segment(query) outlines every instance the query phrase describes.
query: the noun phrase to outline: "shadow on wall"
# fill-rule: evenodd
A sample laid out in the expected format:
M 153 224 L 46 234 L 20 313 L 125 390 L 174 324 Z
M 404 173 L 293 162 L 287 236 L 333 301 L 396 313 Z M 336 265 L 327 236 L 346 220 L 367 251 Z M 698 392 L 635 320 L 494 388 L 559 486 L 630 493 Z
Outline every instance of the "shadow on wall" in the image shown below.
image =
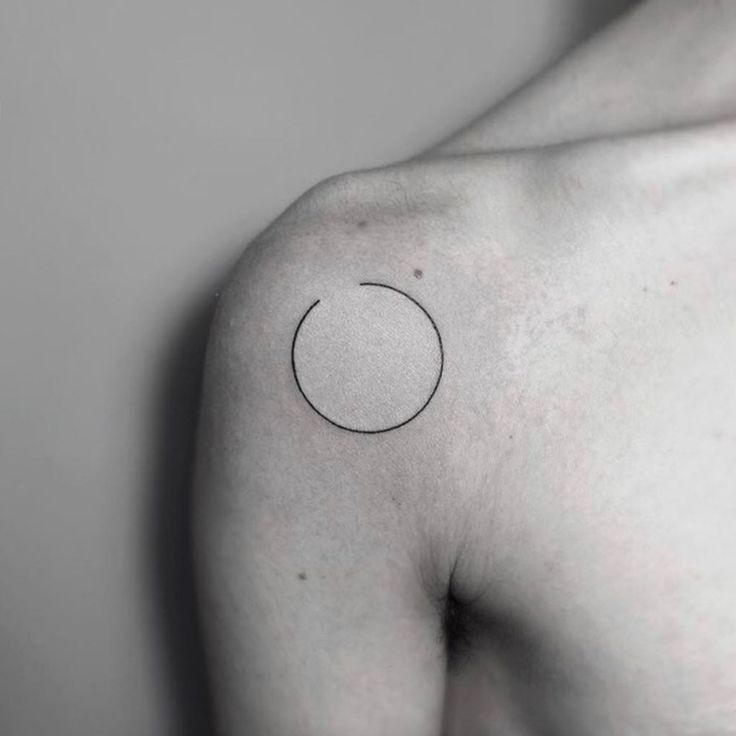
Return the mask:
M 215 734 L 214 714 L 208 682 L 199 614 L 196 605 L 192 548 L 191 485 L 198 410 L 208 327 L 214 310 L 216 286 L 212 286 L 206 293 L 208 297 L 195 299 L 172 333 L 171 344 L 165 352 L 159 375 L 158 394 L 155 407 L 156 435 L 154 439 L 156 454 L 151 501 L 150 538 L 153 572 L 152 588 L 159 613 L 159 627 L 173 700 L 178 736 L 210 736 Z M 596 3 L 580 0 L 578 21 L 590 33 L 633 4 L 632 0 L 602 0 Z
M 585 31 L 588 36 L 598 30 L 621 14 L 625 11 L 637 5 L 641 4 L 644 0 L 596 0 L 596 2 L 590 2 L 590 0 L 580 0 L 577 6 L 577 10 L 580 19 L 579 23 L 581 28 Z
M 215 305 L 214 287 L 205 298 L 199 297 L 184 316 L 164 354 L 159 373 L 155 411 L 156 434 L 154 438 L 156 454 L 153 472 L 149 536 L 153 571 L 152 586 L 162 644 L 169 696 L 173 701 L 174 734 L 178 736 L 210 736 L 216 733 L 208 680 L 199 612 L 196 604 L 194 565 L 192 545 L 191 485 L 207 335 Z

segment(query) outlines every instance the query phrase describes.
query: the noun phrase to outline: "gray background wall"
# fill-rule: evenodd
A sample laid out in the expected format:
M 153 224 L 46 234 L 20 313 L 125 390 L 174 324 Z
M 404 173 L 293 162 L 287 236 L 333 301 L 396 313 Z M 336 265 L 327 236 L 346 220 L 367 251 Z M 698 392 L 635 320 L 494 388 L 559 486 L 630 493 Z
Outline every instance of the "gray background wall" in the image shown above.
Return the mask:
M 186 497 L 205 324 L 216 285 L 244 244 L 304 189 L 326 175 L 414 154 L 481 112 L 615 12 L 617 0 L 372 0 L 258 0 L 254 2 L 171 0 L 2 0 L 0 11 L 0 729 L 3 736 L 156 735 L 207 732 L 209 719 L 188 564 Z

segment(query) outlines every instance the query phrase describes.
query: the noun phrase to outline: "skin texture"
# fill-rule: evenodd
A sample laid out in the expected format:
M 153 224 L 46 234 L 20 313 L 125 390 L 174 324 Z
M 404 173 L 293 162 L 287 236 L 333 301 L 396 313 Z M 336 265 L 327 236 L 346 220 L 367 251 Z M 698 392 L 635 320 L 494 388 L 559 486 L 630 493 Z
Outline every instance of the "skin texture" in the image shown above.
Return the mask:
M 736 734 L 736 384 L 736 213 L 736 57 L 728 41 L 736 32 L 736 4 L 705 2 L 645 2 L 476 124 L 428 153 L 394 166 L 342 175 L 321 183 L 298 200 L 247 249 L 223 296 L 211 331 L 196 483 L 197 552 L 203 613 L 221 731 L 227 734 L 327 735 L 624 734 Z M 294 332 L 307 307 L 322 295 L 352 289 L 363 280 L 390 284 L 414 296 L 437 321 L 446 357 L 440 390 L 417 419 L 394 431 L 367 436 L 339 430 L 312 410 L 296 388 L 289 357 Z

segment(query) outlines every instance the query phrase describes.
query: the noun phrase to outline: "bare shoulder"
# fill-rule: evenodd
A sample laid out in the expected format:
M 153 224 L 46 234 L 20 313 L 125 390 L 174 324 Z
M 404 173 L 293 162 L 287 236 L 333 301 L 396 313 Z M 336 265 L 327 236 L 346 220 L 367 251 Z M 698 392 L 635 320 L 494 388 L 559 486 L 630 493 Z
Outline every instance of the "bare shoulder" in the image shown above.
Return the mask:
M 729 205 L 736 173 L 732 124 L 533 150 L 434 159 L 334 177 L 303 196 L 247 249 L 221 300 L 210 340 L 197 481 L 202 571 L 222 701 L 232 723 L 239 712 L 259 713 L 261 728 L 293 733 L 299 712 L 310 717 L 318 733 L 382 733 L 430 733 L 440 725 L 447 659 L 442 603 L 449 590 L 498 637 L 493 621 L 511 622 L 516 644 L 493 649 L 508 673 L 515 703 L 532 697 L 542 714 L 570 734 L 620 718 L 647 719 L 649 703 L 674 698 L 674 685 L 658 668 L 682 655 L 673 649 L 651 656 L 635 679 L 620 657 L 647 645 L 654 623 L 641 619 L 623 632 L 605 623 L 655 581 L 644 573 L 651 544 L 691 550 L 691 557 L 671 560 L 676 571 L 697 567 L 721 606 L 712 626 L 713 647 L 720 632 L 715 621 L 735 600 L 725 575 L 736 555 L 711 549 L 728 529 L 728 480 L 733 454 L 713 439 L 736 416 L 728 367 L 736 356 L 733 240 L 736 226 Z M 705 461 L 710 469 L 701 520 L 710 533 L 688 548 L 680 521 L 693 499 L 689 489 Z M 392 727 L 360 730 L 352 713 L 376 708 L 377 699 Z M 709 662 L 693 661 L 693 676 L 724 679 L 725 660 L 714 653 Z M 550 683 L 569 682 L 565 695 L 522 670 L 531 660 L 542 662 Z M 633 525 L 649 536 L 649 546 L 626 546 L 623 530 Z M 669 509 L 671 525 L 651 525 L 652 508 Z M 667 474 L 650 459 L 678 453 Z M 622 579 L 615 601 L 606 595 L 611 576 Z M 676 622 L 681 637 L 689 631 L 684 609 Z M 590 677 L 602 684 L 594 698 L 585 689 Z M 342 704 L 317 709 L 330 696 Z
M 407 524 L 416 536 L 417 565 L 428 575 L 431 589 L 443 591 L 459 553 L 468 538 L 471 520 L 486 530 L 503 496 L 524 497 L 541 452 L 577 453 L 576 435 L 594 430 L 578 413 L 590 412 L 591 422 L 603 422 L 602 392 L 615 392 L 637 367 L 652 371 L 672 360 L 684 332 L 729 345 L 735 305 L 732 196 L 736 169 L 736 135 L 733 123 L 527 150 L 440 158 L 336 176 L 316 186 L 293 204 L 248 247 L 223 294 L 211 334 L 204 420 L 216 421 L 219 437 L 229 438 L 209 472 L 234 467 L 233 481 L 212 484 L 213 494 L 242 495 L 241 458 L 248 447 L 251 469 L 277 474 L 284 506 L 305 503 L 322 508 L 326 469 L 347 467 L 363 488 L 345 499 L 345 504 L 371 503 L 388 515 L 380 524 L 407 543 Z M 317 473 L 309 488 L 304 480 L 306 466 Z M 441 560 L 426 557 L 426 549 L 441 550 Z
M 463 364 L 460 325 L 478 316 L 478 308 L 467 299 L 467 285 L 480 268 L 470 251 L 464 215 L 466 192 L 459 191 L 447 173 L 461 180 L 462 167 L 448 165 L 380 170 L 342 175 L 322 183 L 302 196 L 247 248 L 221 297 L 211 334 L 208 364 L 212 400 L 224 395 L 234 422 L 262 420 L 268 442 L 278 444 L 301 464 L 350 461 L 355 472 L 363 467 L 371 483 L 394 496 L 392 505 L 406 513 L 415 484 L 424 486 L 421 504 L 426 506 L 433 487 L 445 486 L 447 471 L 446 434 L 453 420 L 455 388 Z M 272 445 L 267 455 L 282 472 L 285 466 Z
M 336 177 L 321 184 L 296 202 L 248 247 L 221 297 L 210 335 L 201 421 L 196 486 L 197 559 L 216 696 L 226 732 L 433 734 L 441 728 L 447 658 L 444 606 L 448 583 L 474 502 L 481 498 L 485 515 L 498 438 L 508 430 L 501 422 L 503 383 L 511 378 L 503 327 L 531 284 L 520 248 L 519 218 L 529 211 L 525 202 L 541 185 L 532 157 L 501 156 L 422 162 Z
M 439 733 L 444 699 L 445 659 L 440 582 L 449 572 L 451 553 L 433 536 L 452 478 L 460 440 L 453 437 L 459 347 L 456 327 L 468 314 L 456 279 L 470 266 L 455 243 L 463 238 L 451 216 L 456 195 L 435 182 L 410 181 L 402 170 L 345 175 L 324 183 L 295 203 L 248 248 L 221 298 L 211 332 L 201 422 L 196 485 L 197 555 L 204 617 L 217 702 L 224 733 L 418 734 Z

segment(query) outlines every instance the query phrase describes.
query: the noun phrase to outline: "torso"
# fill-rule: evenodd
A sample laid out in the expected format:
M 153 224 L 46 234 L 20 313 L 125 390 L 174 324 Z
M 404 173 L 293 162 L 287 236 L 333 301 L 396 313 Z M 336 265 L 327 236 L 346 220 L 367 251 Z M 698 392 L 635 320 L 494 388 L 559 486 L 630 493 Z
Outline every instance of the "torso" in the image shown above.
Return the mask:
M 374 254 L 381 267 L 375 277 L 393 281 L 430 305 L 442 332 L 446 357 L 442 388 L 415 428 L 430 448 L 418 477 L 439 478 L 433 503 L 426 503 L 426 486 L 414 490 L 418 524 L 429 530 L 442 554 L 427 561 L 438 581 L 448 579 L 447 561 L 456 560 L 451 586 L 467 630 L 467 650 L 448 672 L 446 736 L 474 733 L 617 734 L 727 733 L 736 715 L 736 534 L 736 387 L 732 379 L 736 351 L 736 215 L 736 126 L 727 124 L 566 146 L 542 153 L 508 153 L 405 165 L 394 170 L 363 174 L 367 192 L 384 191 L 375 218 L 365 214 L 366 197 L 360 197 L 365 239 L 380 251 L 385 227 L 392 249 Z M 393 209 L 384 204 L 398 185 L 404 194 Z
M 736 356 L 736 215 L 736 126 L 573 148 L 571 169 L 554 170 L 549 184 L 526 201 L 530 210 L 518 242 L 512 236 L 490 260 L 491 278 L 476 310 L 485 317 L 475 325 L 478 363 L 464 382 L 471 386 L 484 376 L 483 388 L 469 397 L 484 406 L 487 454 L 482 472 L 473 468 L 470 480 L 480 495 L 471 494 L 467 567 L 459 566 L 455 580 L 476 614 L 489 622 L 476 633 L 506 670 L 510 699 L 521 723 L 544 728 L 544 733 L 687 733 L 730 728 L 736 714 L 736 482 L 736 389 L 733 366 Z M 487 221 L 491 241 L 499 230 Z M 481 514 L 483 491 L 491 501 Z M 481 436 L 480 422 L 467 435 Z
M 734 9 L 723 4 L 668 4 L 651 2 L 463 134 L 437 149 L 436 154 L 481 154 L 457 161 L 455 179 L 437 162 L 437 176 L 424 174 L 423 182 L 445 180 L 455 207 L 444 227 L 439 272 L 453 284 L 454 296 L 445 296 L 448 319 L 448 366 L 457 360 L 450 422 L 457 442 L 445 465 L 456 469 L 457 484 L 449 484 L 438 530 L 458 508 L 463 521 L 451 525 L 444 542 L 455 556 L 452 579 L 465 645 L 448 674 L 444 736 L 478 733 L 611 734 L 735 734 L 736 712 L 736 388 L 736 126 L 733 121 L 736 77 L 733 53 L 723 41 L 734 29 Z

